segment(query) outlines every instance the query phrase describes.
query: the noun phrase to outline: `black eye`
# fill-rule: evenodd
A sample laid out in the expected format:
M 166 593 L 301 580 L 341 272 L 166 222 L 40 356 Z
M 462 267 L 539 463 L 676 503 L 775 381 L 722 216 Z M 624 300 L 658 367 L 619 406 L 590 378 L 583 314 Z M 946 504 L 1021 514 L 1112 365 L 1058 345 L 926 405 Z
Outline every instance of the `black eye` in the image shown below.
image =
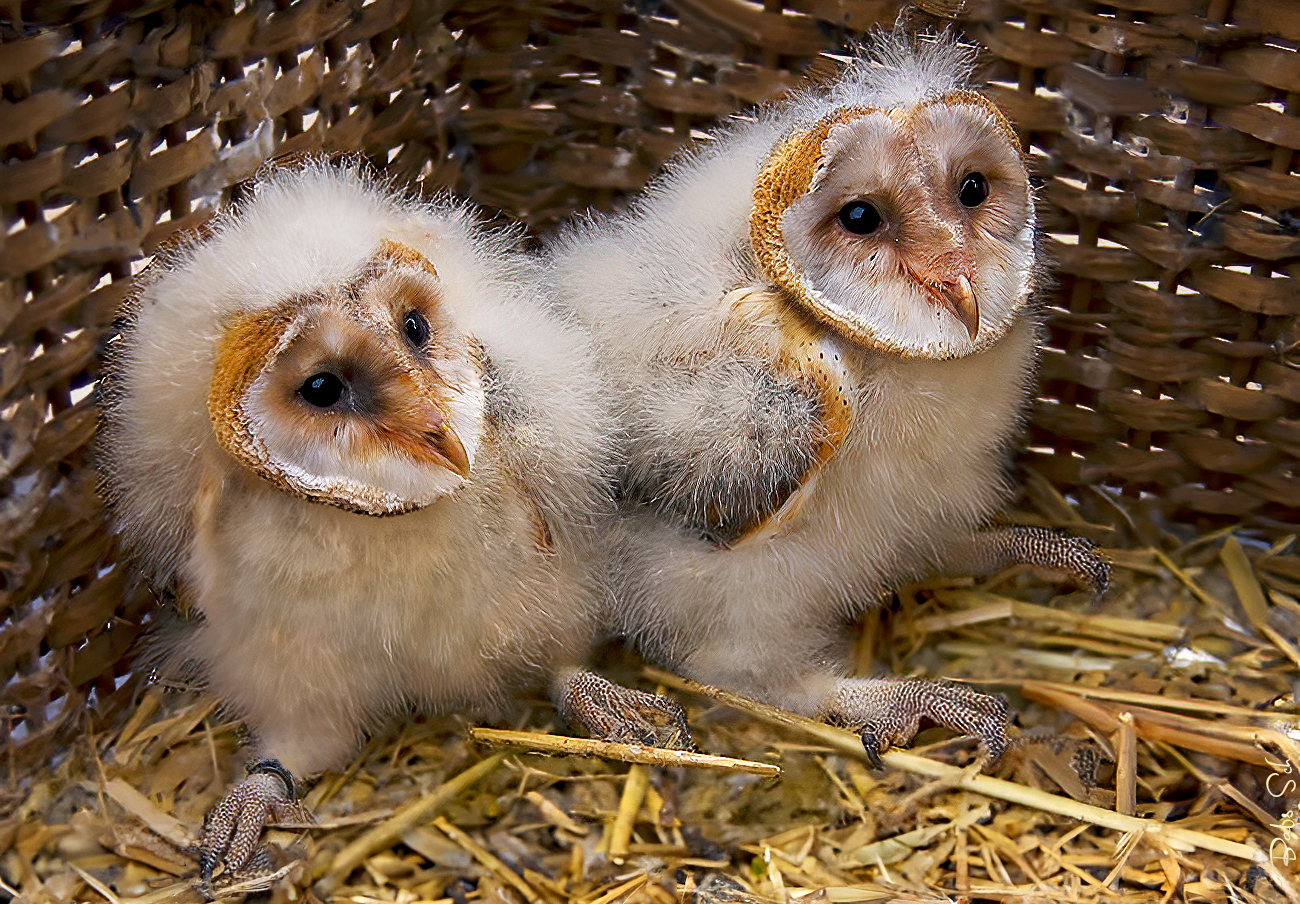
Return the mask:
M 321 372 L 308 377 L 298 389 L 298 394 L 309 404 L 317 408 L 326 409 L 334 405 L 342 398 L 345 388 L 343 381 L 337 376 L 328 372 Z
M 417 347 L 423 347 L 428 340 L 430 335 L 430 327 L 424 316 L 419 311 L 411 311 L 406 313 L 403 319 L 403 332 L 408 341 Z
M 968 173 L 963 179 L 958 196 L 961 203 L 965 206 L 971 208 L 978 206 L 988 197 L 989 191 L 988 183 L 983 175 L 977 172 Z
M 847 204 L 839 211 L 839 221 L 846 230 L 856 235 L 867 235 L 873 232 L 881 225 L 882 219 L 880 214 L 876 207 L 867 201 L 857 200 Z

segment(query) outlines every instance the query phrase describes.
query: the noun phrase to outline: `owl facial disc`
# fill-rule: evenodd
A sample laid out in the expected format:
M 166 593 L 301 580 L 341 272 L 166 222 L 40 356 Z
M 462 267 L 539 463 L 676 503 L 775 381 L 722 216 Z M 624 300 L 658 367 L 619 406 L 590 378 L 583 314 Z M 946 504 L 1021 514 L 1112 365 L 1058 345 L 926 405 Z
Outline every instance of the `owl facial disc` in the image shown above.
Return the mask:
M 978 352 L 1003 335 L 1027 304 L 1034 264 L 1033 205 L 1015 131 L 992 103 L 974 92 L 959 90 L 931 100 L 893 108 L 843 107 L 786 139 L 769 154 L 756 181 L 750 221 L 751 245 L 766 275 L 802 307 L 855 343 L 906 357 L 951 358 Z
M 229 328 L 219 351 L 209 392 L 209 412 L 218 443 L 240 463 L 294 495 L 370 515 L 396 514 L 424 507 L 463 485 L 471 473 L 482 425 L 484 399 L 478 353 L 469 337 L 456 334 L 442 316 L 437 278 L 431 265 L 412 249 L 386 241 L 373 262 L 350 284 L 311 299 L 291 299 L 274 308 L 243 314 Z

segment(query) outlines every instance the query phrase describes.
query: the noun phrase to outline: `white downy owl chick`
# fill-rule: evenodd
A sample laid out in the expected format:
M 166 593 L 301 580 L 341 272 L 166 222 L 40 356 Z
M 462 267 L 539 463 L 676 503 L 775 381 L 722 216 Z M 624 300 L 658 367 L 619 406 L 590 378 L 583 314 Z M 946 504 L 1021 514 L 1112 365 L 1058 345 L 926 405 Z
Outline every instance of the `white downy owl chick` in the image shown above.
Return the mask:
M 1064 570 L 1100 592 L 1109 572 L 1089 542 L 1037 528 L 988 526 L 1011 495 L 1005 471 L 1032 392 L 1041 319 L 1032 297 L 1037 272 L 1034 203 L 1016 134 L 994 104 L 966 87 L 974 53 L 947 36 L 919 41 L 898 31 L 876 37 L 830 88 L 798 96 L 716 135 L 694 154 L 677 159 L 625 215 L 576 223 L 552 245 L 552 278 L 559 295 L 590 323 L 619 396 L 628 440 L 617 626 L 649 659 L 698 680 L 860 729 L 868 754 L 911 739 L 922 717 L 979 737 L 994 756 L 1005 748 L 1005 702 L 944 683 L 845 678 L 844 626 L 901 583 L 929 573 L 987 573 L 1018 562 Z
M 419 202 L 394 194 L 353 168 L 316 163 L 263 178 L 250 201 L 219 217 L 209 237 L 169 256 L 143 289 L 107 362 L 104 448 L 107 489 L 123 539 L 160 583 L 175 582 L 201 618 L 174 654 L 199 663 L 209 685 L 254 731 L 256 765 L 211 813 L 200 847 L 204 883 L 219 862 L 236 871 L 250 861 L 267 818 L 299 818 L 292 779 L 343 766 L 369 727 L 412 706 L 428 711 L 494 712 L 530 687 L 547 686 L 560 708 L 601 735 L 653 742 L 657 727 L 685 725 L 672 702 L 618 687 L 578 667 L 595 637 L 601 589 L 593 578 L 596 515 L 608 507 L 611 426 L 587 337 L 542 296 L 535 267 L 509 251 L 513 235 L 483 231 L 461 204 Z

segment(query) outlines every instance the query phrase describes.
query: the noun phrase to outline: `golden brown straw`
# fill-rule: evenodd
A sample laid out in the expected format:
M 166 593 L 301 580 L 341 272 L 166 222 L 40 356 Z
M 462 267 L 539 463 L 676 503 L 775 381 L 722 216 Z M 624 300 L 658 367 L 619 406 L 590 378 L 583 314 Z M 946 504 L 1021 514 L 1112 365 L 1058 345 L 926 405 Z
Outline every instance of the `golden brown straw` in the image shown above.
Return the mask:
M 1300 557 L 1288 542 L 1300 502 L 1300 303 L 1294 211 L 1300 207 L 1300 84 L 1294 66 L 1300 19 L 1290 0 L 961 4 L 927 0 L 906 11 L 916 27 L 953 25 L 979 44 L 993 99 L 1014 125 L 1037 171 L 1043 248 L 1053 264 L 1040 391 L 1017 467 L 1025 489 L 1014 518 L 1080 531 L 1108 549 L 1117 585 L 1106 601 L 1054 596 L 1022 574 L 900 588 L 898 608 L 868 619 L 855 660 L 917 675 L 948 674 L 1019 693 L 1026 728 L 1094 735 L 1118 757 L 1113 787 L 1067 789 L 1084 806 L 1134 808 L 1148 823 L 1172 818 L 1267 853 L 1263 879 L 1234 855 L 1149 848 L 1023 803 L 929 838 L 876 868 L 834 856 L 912 834 L 933 805 L 965 814 L 962 783 L 870 776 L 851 752 L 763 741 L 691 713 L 699 738 L 813 783 L 828 797 L 800 811 L 773 786 L 723 830 L 703 820 L 748 774 L 692 771 L 631 817 L 627 869 L 644 852 L 706 900 L 714 869 L 745 894 L 796 899 L 825 887 L 828 900 L 930 900 L 952 896 L 1238 900 L 1246 890 L 1296 899 L 1281 864 L 1281 814 L 1298 807 L 1295 684 L 1300 674 Z M 142 684 L 138 641 L 170 589 L 153 592 L 113 545 L 90 451 L 98 421 L 93 389 L 112 328 L 155 252 L 197 234 L 269 157 L 321 150 L 359 153 L 417 192 L 447 189 L 538 227 L 593 206 L 621 205 L 676 150 L 736 111 L 833 74 L 847 42 L 895 21 L 902 3 L 683 0 L 530 4 L 528 16 L 495 0 L 344 0 L 338 3 L 105 4 L 20 0 L 0 15 L 0 209 L 5 221 L 0 253 L 0 667 L 5 679 L 0 737 L 0 871 L 13 893 L 40 899 L 192 901 L 184 853 L 215 793 L 239 771 L 233 729 Z M 442 898 L 447 882 L 407 841 L 481 869 L 482 897 L 521 890 L 428 825 L 377 830 L 460 768 L 485 769 L 480 784 L 562 840 L 612 823 L 623 795 L 609 763 L 520 757 L 464 768 L 458 728 L 432 742 L 408 726 L 311 791 L 321 826 L 274 841 L 306 848 L 311 863 L 272 871 L 296 896 L 309 893 L 312 876 L 357 885 L 357 900 Z M 656 873 L 604 873 L 587 859 L 583 843 L 539 853 L 551 875 L 519 877 L 546 901 L 678 900 Z M 472 789 L 440 796 L 449 823 L 505 863 L 486 835 L 534 841 L 526 825 L 501 829 Z M 1028 764 L 1015 783 L 1057 791 L 1068 767 Z M 820 822 L 811 842 L 756 828 L 765 813 L 790 824 Z M 693 857 L 683 836 L 743 837 L 743 845 Z

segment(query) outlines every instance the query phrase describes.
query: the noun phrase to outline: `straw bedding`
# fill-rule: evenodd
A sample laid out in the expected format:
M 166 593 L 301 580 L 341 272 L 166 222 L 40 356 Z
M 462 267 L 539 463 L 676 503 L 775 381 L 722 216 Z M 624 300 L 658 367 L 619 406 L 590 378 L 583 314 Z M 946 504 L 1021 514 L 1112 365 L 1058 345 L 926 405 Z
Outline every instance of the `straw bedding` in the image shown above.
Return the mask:
M 873 774 L 850 735 L 683 690 L 701 750 L 782 768 L 780 779 L 729 769 L 644 764 L 527 752 L 546 737 L 496 750 L 455 719 L 411 721 L 375 738 L 345 774 L 323 777 L 306 796 L 320 823 L 273 832 L 274 876 L 227 877 L 233 894 L 270 885 L 270 898 L 371 901 L 884 900 L 1296 901 L 1300 769 L 1294 684 L 1300 675 L 1300 561 L 1291 545 L 1300 499 L 1299 291 L 1300 6 L 1285 0 L 922 3 L 918 24 L 949 13 L 986 50 L 987 76 L 1030 153 L 1044 208 L 1045 249 L 1057 264 L 1051 335 L 1021 474 L 1026 489 L 1015 520 L 1067 527 L 1102 543 L 1116 564 L 1117 589 L 1099 605 L 1025 573 L 904 588 L 897 604 L 861 627 L 859 669 L 969 680 L 1009 694 L 1025 739 L 984 776 L 969 766 L 975 748 L 935 732 Z M 831 52 L 898 10 L 886 0 L 665 0 L 661 3 L 399 0 L 184 4 L 13 0 L 0 6 L 0 213 L 0 553 L 3 779 L 0 789 L 0 890 L 33 901 L 196 900 L 186 848 L 207 809 L 238 771 L 240 734 L 207 699 L 148 683 L 135 644 L 162 600 L 117 561 L 89 460 L 98 351 L 133 278 L 158 246 L 204 223 L 270 155 L 317 150 L 359 152 L 406 184 L 455 190 L 540 230 L 584 207 L 617 205 L 675 149 L 723 115 L 835 70 Z M 540 703 L 512 725 L 554 739 L 568 730 Z M 645 677 L 615 653 L 610 665 L 648 688 L 670 676 Z

